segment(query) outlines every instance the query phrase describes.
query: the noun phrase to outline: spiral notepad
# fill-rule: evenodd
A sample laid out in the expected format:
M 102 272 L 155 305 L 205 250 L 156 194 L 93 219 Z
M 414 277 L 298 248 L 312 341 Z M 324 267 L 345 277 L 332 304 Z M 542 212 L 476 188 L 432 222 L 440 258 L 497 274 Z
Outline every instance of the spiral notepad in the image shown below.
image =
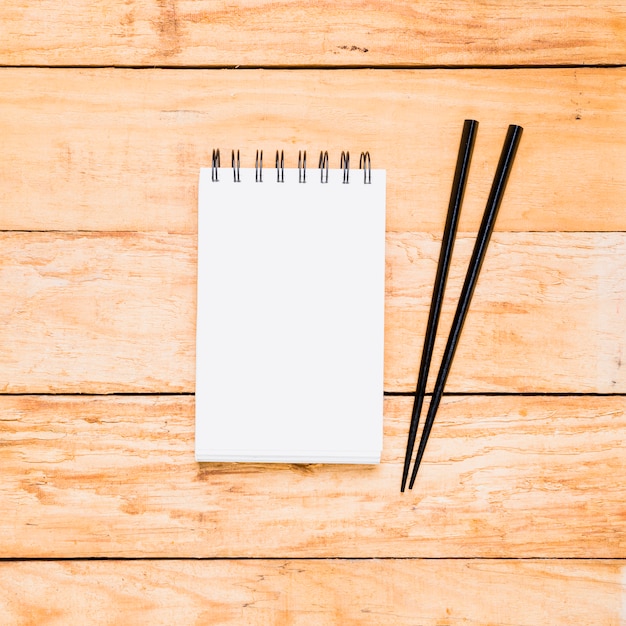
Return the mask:
M 318 168 L 306 168 L 306 153 L 300 153 L 297 168 L 284 168 L 284 155 L 276 155 L 275 167 L 263 167 L 262 153 L 257 153 L 254 168 L 240 168 L 239 155 L 233 152 L 230 167 L 220 167 L 219 152 L 214 152 L 212 167 L 200 169 L 198 215 L 198 290 L 196 380 L 196 460 L 201 461 L 328 463 L 379 463 L 382 445 L 386 171 L 371 168 L 368 152 L 361 155 L 359 168 L 350 169 L 349 155 L 342 152 L 339 169 L 330 169 L 327 152 L 321 155 Z

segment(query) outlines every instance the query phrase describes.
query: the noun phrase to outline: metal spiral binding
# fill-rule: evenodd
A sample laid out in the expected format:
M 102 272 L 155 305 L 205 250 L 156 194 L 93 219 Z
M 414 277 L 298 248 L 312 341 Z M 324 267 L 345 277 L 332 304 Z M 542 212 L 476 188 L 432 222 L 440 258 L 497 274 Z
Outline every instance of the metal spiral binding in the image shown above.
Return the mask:
M 218 169 L 220 166 L 220 153 L 219 149 L 214 149 L 212 152 L 212 181 L 217 183 L 218 179 Z
M 344 152 L 342 150 L 340 164 L 340 169 L 343 169 L 343 184 L 349 184 L 349 179 L 350 157 L 348 151 Z
M 362 152 L 360 156 L 359 168 L 364 170 L 364 184 L 371 184 L 371 162 L 370 155 L 369 151 L 365 152 Z
M 319 162 L 320 176 L 320 180 L 322 184 L 328 183 L 329 165 L 329 159 L 327 151 L 321 151 L 320 154 Z
M 232 165 L 234 182 L 240 182 L 240 154 L 238 149 L 235 156 L 235 152 L 236 151 L 232 150 L 231 161 Z
M 369 151 L 360 152 L 359 169 L 363 170 L 363 184 L 371 184 L 371 160 Z M 318 168 L 320 169 L 320 181 L 323 185 L 329 182 L 329 158 L 328 151 L 320 151 Z M 285 183 L 285 163 L 284 150 L 276 150 L 275 162 L 277 183 Z M 350 151 L 341 151 L 340 166 L 343 184 L 349 184 L 350 170 Z M 300 150 L 298 154 L 298 183 L 307 183 L 307 152 Z M 219 149 L 212 149 L 211 178 L 213 182 L 218 182 L 221 157 Z M 241 182 L 240 173 L 240 151 L 232 149 L 231 154 L 231 164 L 233 172 L 233 180 L 237 183 Z M 263 150 L 257 150 L 255 160 L 255 182 L 263 182 Z
M 298 183 L 306 183 L 306 150 L 302 151 L 299 151 L 298 158 Z
M 263 151 L 256 150 L 255 169 L 255 182 L 262 182 L 263 157 Z
M 284 151 L 280 150 L 280 159 L 279 156 L 279 152 L 277 149 L 276 154 L 276 162 L 277 178 L 277 182 L 284 183 Z

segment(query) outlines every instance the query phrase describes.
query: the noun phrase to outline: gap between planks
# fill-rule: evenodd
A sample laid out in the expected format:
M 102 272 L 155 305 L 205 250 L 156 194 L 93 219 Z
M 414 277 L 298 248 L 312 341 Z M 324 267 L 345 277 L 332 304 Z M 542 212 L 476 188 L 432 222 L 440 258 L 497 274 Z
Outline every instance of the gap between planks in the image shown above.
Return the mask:
M 95 397 L 195 397 L 195 392 L 160 392 L 117 392 L 103 393 L 91 392 L 87 393 L 73 392 L 32 392 L 0 393 L 0 397 L 26 397 L 30 396 L 45 397 L 80 397 L 84 398 Z M 586 397 L 625 397 L 626 393 L 611 393 L 569 392 L 484 392 L 458 391 L 443 393 L 444 397 L 532 397 L 544 397 L 548 398 L 569 397 L 581 398 Z M 415 392 L 389 391 L 383 391 L 384 397 L 415 397 Z M 430 397 L 433 393 L 427 392 L 425 396 Z
M 548 557 L 534 556 L 530 557 L 466 556 L 390 556 L 382 557 L 378 556 L 366 557 L 358 556 L 352 557 L 340 556 L 312 557 L 249 556 L 182 557 L 178 556 L 150 556 L 146 557 L 98 556 L 89 557 L 83 556 L 75 557 L 0 557 L 0 563 L 59 562 L 154 562 L 169 561 L 192 562 L 235 562 L 239 561 L 252 562 L 277 562 L 281 561 L 300 562 L 321 562 L 325 561 L 350 562 L 387 562 L 410 561 L 419 562 L 458 561 L 491 561 L 515 563 L 520 562 L 552 562 L 589 563 L 593 562 L 602 563 L 611 562 L 626 563 L 626 557 L 582 557 L 554 556 Z
M 49 65 L 27 64 L 22 65 L 0 64 L 0 69 L 21 69 L 98 70 L 109 70 L 113 69 L 128 70 L 165 70 L 186 71 L 209 70 L 260 70 L 283 71 L 314 71 L 323 70 L 327 71 L 366 70 L 416 70 L 420 71 L 443 70 L 510 70 L 591 69 L 617 69 L 626 67 L 625 63 L 607 63 L 573 64 L 562 63 L 558 64 L 453 64 L 440 65 L 434 64 L 429 65 L 409 64 L 384 64 L 370 65 L 366 64 L 320 65 L 307 64 L 273 65 L 269 64 L 261 65 L 238 64 L 234 65 L 188 65 L 184 66 L 168 65 L 126 65 L 122 64 L 102 65 L 93 64 L 57 65 Z

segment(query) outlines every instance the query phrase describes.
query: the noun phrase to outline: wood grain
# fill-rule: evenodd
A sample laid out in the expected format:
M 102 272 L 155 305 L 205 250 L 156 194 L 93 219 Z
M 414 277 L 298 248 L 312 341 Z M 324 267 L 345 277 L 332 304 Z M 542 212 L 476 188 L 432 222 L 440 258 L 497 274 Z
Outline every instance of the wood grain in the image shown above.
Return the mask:
M 0 395 L 0 624 L 18 624 L 312 624 L 445 626 L 455 624 L 616 625 L 626 623 L 626 394 L 623 360 L 626 269 L 626 107 L 626 10 L 625 3 L 525 0 L 514 3 L 350 0 L 346 2 L 133 0 L 112 2 L 5 0 L 0 21 L 0 343 L 0 394 L 98 393 L 122 395 Z M 374 166 L 388 169 L 385 387 L 393 391 L 412 391 L 461 126 L 466 117 L 481 121 L 441 331 L 444 335 L 508 123 L 522 124 L 525 134 L 447 388 L 460 392 L 562 392 L 564 396 L 446 396 L 414 491 L 398 493 L 412 397 L 387 397 L 383 461 L 377 466 L 197 464 L 193 459 L 194 397 L 194 369 L 197 179 L 213 148 L 240 148 L 244 165 L 252 165 L 256 149 L 285 149 L 288 166 L 295 166 L 298 149 L 329 150 L 334 167 L 342 150 L 371 150 Z
M 452 6 L 441 0 L 430 0 L 416 4 L 406 0 L 386 4 L 373 0 L 352 0 L 346 3 L 293 1 L 284 3 L 256 0 L 237 3 L 171 0 L 130 0 L 122 4 L 109 1 L 97 5 L 81 0 L 58 3 L 11 0 L 4 3 L 0 29 L 0 63 L 14 65 L 165 65 L 169 66 L 306 65 L 480 65 L 625 63 L 626 59 L 626 12 L 622 4 L 603 1 L 591 3 L 574 0 L 547 3 L 537 0 L 509 2 L 505 4 L 462 2 Z
M 626 346 L 624 330 L 626 268 L 626 238 L 623 233 L 496 233 L 492 238 L 453 363 L 446 390 L 460 392 L 562 392 L 623 393 L 626 388 L 626 368 L 622 368 Z M 434 237 L 421 233 L 390 233 L 387 238 L 386 331 L 385 389 L 392 391 L 415 391 L 441 236 Z M 457 239 L 429 381 L 429 389 L 434 384 L 476 235 L 464 235 Z
M 73 397 L 0 396 L 0 463 L 4 471 L 0 487 L 0 556 L 12 558 L 141 557 L 451 557 L 553 557 L 626 558 L 626 462 L 623 451 L 626 428 L 626 397 L 445 397 L 414 490 L 400 495 L 399 488 L 411 403 L 408 397 L 386 398 L 383 459 L 378 466 L 199 464 L 193 460 L 194 404 L 193 397 Z
M 3 393 L 71 391 L 77 393 L 154 392 L 195 391 L 196 237 L 156 234 L 110 233 L 105 235 L 85 233 L 2 233 L 0 237 L 0 295 L 5 304 L 0 313 L 0 326 L 5 332 L 0 368 L 5 372 L 0 388 Z
M 80 623 L 88 616 L 90 625 L 132 625 L 210 624 L 264 626 L 270 624 L 296 624 L 304 626 L 390 626 L 394 625 L 449 626 L 456 624 L 497 624 L 569 626 L 618 626 L 623 623 L 624 565 L 619 561 L 569 561 L 445 560 L 431 561 L 405 559 L 399 560 L 191 561 L 0 563 L 0 619 L 4 624 L 37 625 Z
M 308 149 L 311 163 L 321 148 L 330 150 L 331 166 L 338 167 L 342 149 L 357 154 L 367 148 L 373 156 L 373 166 L 388 169 L 387 230 L 442 232 L 463 119 L 472 118 L 481 121 L 460 227 L 461 231 L 476 232 L 508 124 L 518 123 L 526 128 L 496 229 L 503 231 L 625 231 L 626 157 L 626 112 L 622 95 L 626 89 L 626 68 L 484 70 L 220 71 L 19 69 L 0 69 L 0 132 L 4 140 L 0 160 L 0 230 L 80 230 L 196 232 L 198 168 L 209 165 L 212 148 L 221 148 L 227 161 L 232 147 L 241 149 L 242 165 L 253 166 L 256 149 L 285 149 L 287 167 L 296 167 L 298 149 Z
M 0 391 L 4 393 L 131 393 L 194 392 L 195 386 L 196 236 L 151 233 L 0 233 L 0 297 L 4 305 L 0 313 Z M 626 369 L 621 366 L 626 351 L 623 319 L 626 272 L 626 233 L 496 233 L 491 243 L 446 390 L 460 392 L 564 392 L 625 393 Z M 387 239 L 385 386 L 386 391 L 414 391 L 439 247 L 438 238 L 424 233 L 389 233 Z M 432 370 L 434 377 L 474 238 L 464 235 L 458 240 Z

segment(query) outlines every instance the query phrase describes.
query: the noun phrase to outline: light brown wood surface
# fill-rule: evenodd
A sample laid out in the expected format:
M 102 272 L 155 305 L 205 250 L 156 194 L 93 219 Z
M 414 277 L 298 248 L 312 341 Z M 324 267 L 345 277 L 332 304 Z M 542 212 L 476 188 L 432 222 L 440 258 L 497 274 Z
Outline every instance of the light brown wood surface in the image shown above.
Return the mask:
M 195 392 L 196 238 L 192 236 L 126 233 L 1 233 L 0 246 L 0 289 L 6 306 L 0 314 L 6 335 L 5 349 L 0 360 L 6 372 L 3 391 L 11 393 L 36 392 L 110 393 L 123 392 Z
M 398 493 L 412 398 L 386 398 L 382 464 L 373 466 L 226 464 L 198 464 L 193 459 L 194 404 L 193 397 L 121 397 L 5 396 L 0 402 L 0 460 L 4 476 L 0 490 L 2 556 L 16 558 L 135 557 L 289 557 L 356 558 L 389 557 L 626 558 L 626 458 L 622 452 L 626 433 L 626 402 L 624 397 L 506 397 L 464 396 L 445 398 L 432 433 L 423 468 L 412 492 Z
M 625 393 L 626 385 L 623 357 L 626 352 L 626 316 L 624 286 L 626 282 L 626 235 L 622 232 L 607 233 L 495 233 L 490 243 L 455 357 L 446 390 L 458 392 L 519 392 Z M 387 282 L 385 388 L 390 391 L 414 391 L 432 291 L 441 238 L 419 233 L 389 233 L 387 249 Z M 459 235 L 455 249 L 430 378 L 434 383 L 476 235 Z
M 353 0 L 341 3 L 295 0 L 279 3 L 262 0 L 227 2 L 160 0 L 129 0 L 123 3 L 109 1 L 96 4 L 81 0 L 41 5 L 35 0 L 4 2 L 0 34 L 0 63 L 14 65 L 133 65 L 201 66 L 404 65 L 484 65 L 625 63 L 626 57 L 626 11 L 620 2 L 516 0 L 508 3 L 474 2 L 448 3 L 438 0 L 415 3 L 405 0 L 389 3 L 372 0 Z
M 5 393 L 131 393 L 195 392 L 196 236 L 149 233 L 22 233 L 0 233 L 0 298 L 5 304 L 0 313 L 0 386 Z M 495 233 L 456 355 L 447 390 L 457 392 L 554 392 L 625 393 L 626 385 L 624 319 L 626 272 L 626 237 L 625 233 Z M 390 392 L 414 390 L 439 249 L 439 236 L 422 233 L 388 233 L 387 243 L 385 389 Z M 475 236 L 462 233 L 458 239 L 432 372 L 436 373 Z
M 265 626 L 269 624 L 296 624 L 306 626 L 397 626 L 449 626 L 453 624 L 535 625 L 568 626 L 622 625 L 624 617 L 623 596 L 617 593 L 624 579 L 624 562 L 485 560 L 458 560 L 416 561 L 406 559 L 354 561 L 322 560 L 184 561 L 16 563 L 0 563 L 0 620 L 6 624 L 54 624 L 83 623 L 87 615 L 91 625 L 169 625 L 173 623 Z M 74 596 L 71 603 L 64 601 L 66 593 Z M 24 592 L 18 596 L 16 587 Z
M 313 2 L 131 0 L 121 3 L 6 1 L 0 13 L 0 506 L 0 624 L 94 624 L 513 625 L 621 625 L 626 623 L 626 380 L 624 370 L 626 267 L 626 5 L 622 2 L 363 2 Z M 252 166 L 256 149 L 284 149 L 288 166 L 295 167 L 298 150 L 329 151 L 334 167 L 342 150 L 370 150 L 374 166 L 388 171 L 385 345 L 385 430 L 383 460 L 377 466 L 198 464 L 193 459 L 197 183 L 199 167 L 210 165 L 211 149 L 240 148 L 244 165 Z M 449 381 L 417 483 L 411 492 L 399 494 L 401 468 L 424 329 L 462 122 L 467 117 L 481 121 L 434 361 L 436 368 L 508 123 L 525 126 L 522 142 Z
M 4 140 L 0 160 L 3 210 L 0 214 L 0 230 L 107 230 L 196 232 L 198 169 L 209 165 L 213 148 L 220 148 L 229 163 L 231 148 L 241 149 L 242 165 L 253 166 L 256 149 L 265 149 L 271 163 L 275 149 L 285 149 L 287 167 L 296 167 L 298 150 L 309 149 L 309 163 L 315 163 L 320 149 L 329 150 L 332 165 L 338 168 L 341 150 L 372 152 L 373 166 L 388 169 L 387 222 L 388 231 L 423 231 L 441 235 L 463 120 L 471 117 L 481 122 L 459 229 L 475 233 L 483 211 L 508 124 L 517 123 L 526 128 L 497 225 L 499 231 L 626 231 L 626 144 L 624 99 L 626 68 L 447 70 L 255 71 L 0 69 L 0 132 Z

